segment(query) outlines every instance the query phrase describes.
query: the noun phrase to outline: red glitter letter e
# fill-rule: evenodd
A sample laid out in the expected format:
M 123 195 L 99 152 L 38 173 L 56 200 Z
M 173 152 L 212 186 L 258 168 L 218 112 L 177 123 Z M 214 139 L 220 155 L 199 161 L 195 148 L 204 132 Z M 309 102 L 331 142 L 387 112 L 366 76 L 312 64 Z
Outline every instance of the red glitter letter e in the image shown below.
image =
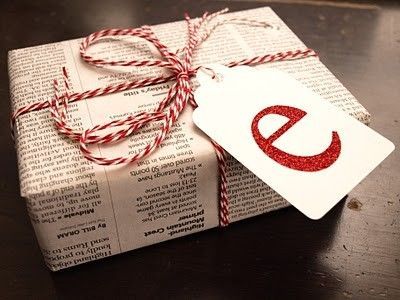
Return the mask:
M 298 156 L 287 153 L 273 146 L 272 143 L 307 114 L 306 112 L 300 109 L 288 106 L 277 105 L 265 108 L 254 117 L 251 128 L 254 139 L 262 151 L 273 160 L 282 165 L 295 170 L 312 172 L 321 170 L 327 168 L 335 162 L 340 155 L 341 147 L 341 142 L 338 133 L 335 131 L 332 132 L 332 138 L 331 143 L 326 150 L 319 154 L 311 156 Z M 278 130 L 271 135 L 270 137 L 266 138 L 262 136 L 259 130 L 258 125 L 261 118 L 269 114 L 277 114 L 289 118 L 289 121 Z

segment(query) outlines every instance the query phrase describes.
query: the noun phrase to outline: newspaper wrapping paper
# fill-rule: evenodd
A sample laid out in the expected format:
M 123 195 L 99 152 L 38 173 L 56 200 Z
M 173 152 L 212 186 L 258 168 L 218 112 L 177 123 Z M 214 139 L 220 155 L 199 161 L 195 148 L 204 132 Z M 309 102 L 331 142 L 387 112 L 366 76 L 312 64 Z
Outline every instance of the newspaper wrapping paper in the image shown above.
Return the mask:
M 187 107 L 160 148 L 148 159 L 125 166 L 98 166 L 82 157 L 77 144 L 58 134 L 47 109 L 20 116 L 16 124 L 16 139 L 21 195 L 26 199 L 28 211 L 47 266 L 54 271 L 218 226 L 218 166 L 213 148 L 207 137 L 191 121 L 192 109 Z M 65 65 L 69 72 L 72 91 L 79 92 L 135 78 L 143 78 L 163 72 L 152 67 L 130 68 L 117 67 L 98 69 L 82 62 L 79 53 L 80 39 L 9 51 L 10 91 L 13 111 L 28 104 L 49 99 L 53 94 L 52 79 L 61 77 L 60 70 Z M 228 24 L 219 26 L 195 54 L 194 65 L 203 65 L 209 63 L 223 63 L 269 53 L 307 48 L 269 7 L 256 9 L 231 13 L 229 17 L 242 17 L 265 21 L 271 24 L 272 28 L 258 28 Z M 163 98 L 171 83 L 166 83 L 72 103 L 67 116 L 74 127 L 83 129 L 108 121 L 152 108 Z M 287 202 L 232 157 L 228 157 L 228 185 L 230 222 L 236 221 L 288 206 Z M 264 64 L 257 68 L 273 67 L 286 71 L 327 100 L 366 124 L 371 120 L 369 114 L 316 57 L 299 60 Z M 91 53 L 108 59 L 136 57 L 147 57 L 156 52 L 147 42 L 129 36 L 118 40 L 110 39 L 92 47 Z M 133 154 L 153 136 L 157 123 L 145 127 L 141 132 L 116 145 L 96 147 L 97 154 L 115 156 L 125 153 Z M 156 35 L 171 49 L 182 48 L 187 37 L 184 21 L 152 26 Z

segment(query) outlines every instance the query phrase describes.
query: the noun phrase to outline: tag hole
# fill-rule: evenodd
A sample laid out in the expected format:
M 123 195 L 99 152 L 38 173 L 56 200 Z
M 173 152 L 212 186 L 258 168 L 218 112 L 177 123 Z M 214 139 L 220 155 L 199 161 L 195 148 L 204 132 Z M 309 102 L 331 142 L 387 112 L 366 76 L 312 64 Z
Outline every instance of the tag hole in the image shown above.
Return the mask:
M 214 71 L 212 68 L 204 67 L 202 67 L 202 71 L 206 74 L 210 76 L 212 80 L 215 80 L 217 82 L 221 82 L 223 79 L 223 75 Z
M 214 73 L 213 77 L 211 78 L 217 82 L 222 82 L 223 80 L 223 75 L 218 73 Z

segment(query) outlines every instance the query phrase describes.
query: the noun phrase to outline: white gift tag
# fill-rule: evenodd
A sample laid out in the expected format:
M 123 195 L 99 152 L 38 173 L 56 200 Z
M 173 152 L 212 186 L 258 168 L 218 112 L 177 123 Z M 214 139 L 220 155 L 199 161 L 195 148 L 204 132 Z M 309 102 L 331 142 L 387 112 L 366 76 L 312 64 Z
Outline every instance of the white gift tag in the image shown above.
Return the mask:
M 252 172 L 308 217 L 318 219 L 322 217 L 384 159 L 394 150 L 394 144 L 387 139 L 331 104 L 284 72 L 274 69 L 259 70 L 249 67 L 228 68 L 220 65 L 213 65 L 209 67 L 218 75 L 215 79 L 200 70 L 197 75 L 200 86 L 195 93 L 195 99 L 199 106 L 193 113 L 193 120 L 195 124 Z

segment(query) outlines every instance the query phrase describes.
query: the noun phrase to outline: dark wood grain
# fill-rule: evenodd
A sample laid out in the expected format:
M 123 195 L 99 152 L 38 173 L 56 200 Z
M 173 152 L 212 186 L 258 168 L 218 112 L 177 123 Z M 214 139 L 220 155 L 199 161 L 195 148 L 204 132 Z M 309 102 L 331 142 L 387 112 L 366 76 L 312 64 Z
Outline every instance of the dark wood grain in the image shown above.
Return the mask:
M 181 19 L 185 10 L 199 16 L 206 9 L 212 11 L 228 6 L 233 10 L 263 6 L 266 2 L 228 1 L 118 1 L 75 1 L 2 1 L 0 5 L 1 22 L 0 123 L 0 158 L 0 299 L 23 298 L 47 299 L 136 297 L 141 298 L 203 298 L 207 299 L 232 298 L 355 298 L 400 299 L 400 154 L 397 150 L 325 217 L 318 221 L 309 220 L 293 208 L 286 209 L 234 224 L 225 230 L 217 229 L 149 247 L 56 273 L 51 273 L 45 267 L 26 213 L 24 201 L 20 198 L 15 153 L 9 134 L 9 100 L 6 55 L 6 50 L 80 37 L 104 27 L 125 27 L 166 22 Z M 372 126 L 400 147 L 400 8 L 396 2 L 354 3 L 303 1 L 299 3 L 288 1 L 269 3 L 307 45 L 317 50 L 321 59 L 372 114 Z

